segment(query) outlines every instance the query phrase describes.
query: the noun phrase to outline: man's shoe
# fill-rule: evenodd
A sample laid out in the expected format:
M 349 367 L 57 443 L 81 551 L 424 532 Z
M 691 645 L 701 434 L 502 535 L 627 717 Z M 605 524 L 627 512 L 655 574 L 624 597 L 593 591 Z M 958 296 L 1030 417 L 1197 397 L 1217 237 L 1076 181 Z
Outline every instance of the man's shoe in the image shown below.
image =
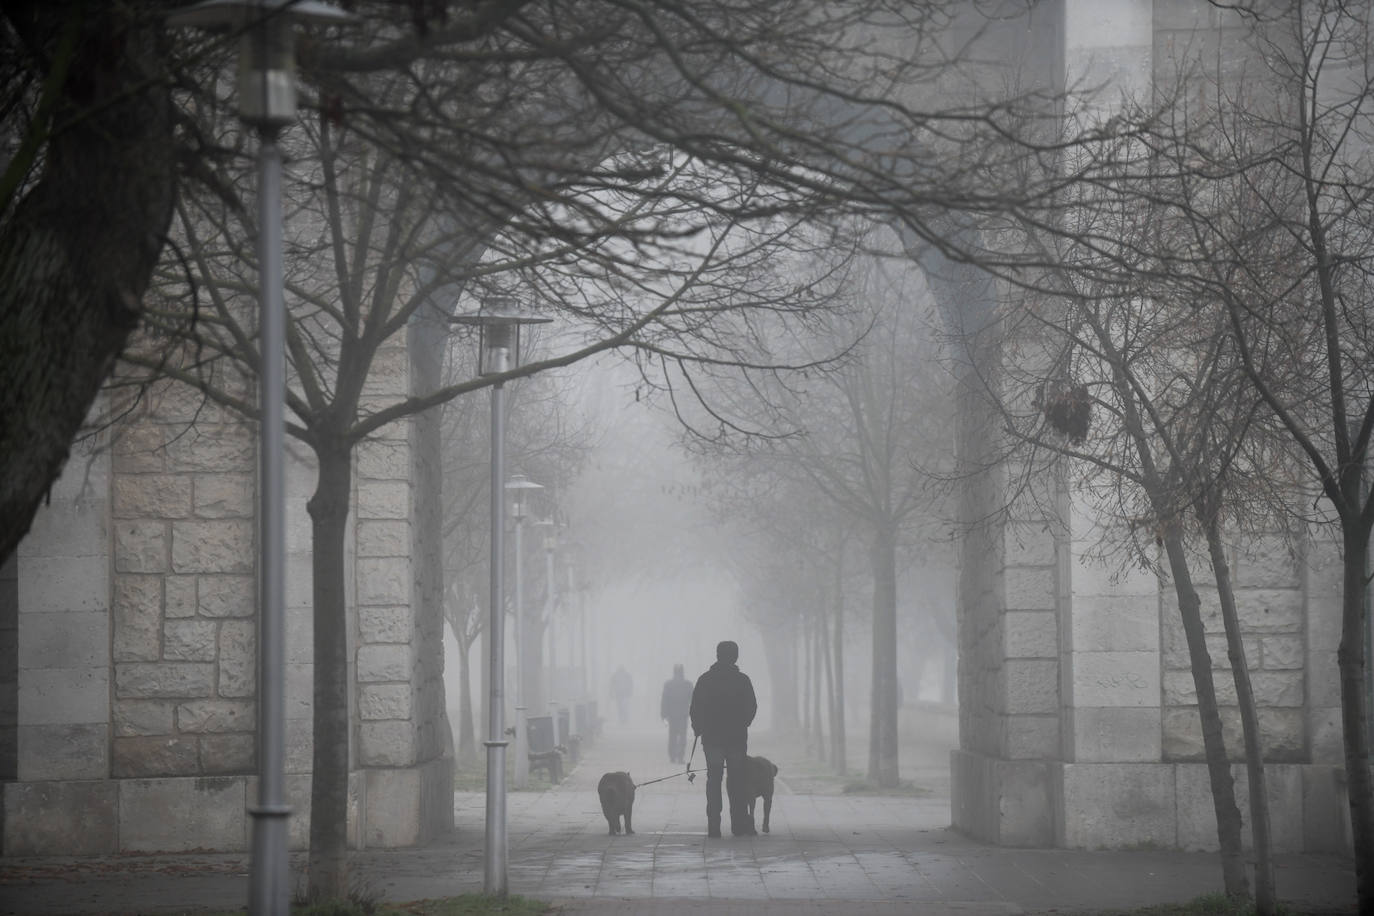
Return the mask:
M 721 838 L 721 833 L 719 827 L 709 827 L 708 830 L 708 838 Z
M 737 837 L 746 836 L 757 836 L 757 830 L 752 826 L 747 826 L 737 829 L 732 829 L 732 834 Z

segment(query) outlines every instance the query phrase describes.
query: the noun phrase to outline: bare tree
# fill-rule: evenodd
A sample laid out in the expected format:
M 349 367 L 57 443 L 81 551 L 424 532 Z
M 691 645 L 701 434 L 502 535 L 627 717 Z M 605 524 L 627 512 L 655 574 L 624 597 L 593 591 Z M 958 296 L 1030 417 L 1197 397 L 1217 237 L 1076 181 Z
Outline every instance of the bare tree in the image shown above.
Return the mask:
M 915 236 L 948 248 L 940 220 L 949 210 L 1045 206 L 1043 192 L 1019 187 L 1012 163 L 1022 116 L 1044 112 L 1045 98 L 1030 90 L 1019 100 L 977 98 L 977 91 L 1001 84 L 998 68 L 965 53 L 981 31 L 999 22 L 952 0 L 895 6 L 885 0 L 684 3 L 679 0 L 579 0 L 414 4 L 376 0 L 352 4 L 362 23 L 344 36 L 305 35 L 298 49 L 307 110 L 393 156 L 416 182 L 448 207 L 469 236 L 451 254 L 485 243 L 498 225 L 514 236 L 542 235 L 570 249 L 608 230 L 603 217 L 579 195 L 594 187 L 609 195 L 663 170 L 663 150 L 671 147 L 787 194 L 743 208 L 775 211 L 798 203 L 896 213 Z M 8 77 L 0 136 L 11 155 L 0 200 L 6 276 L 3 339 L 22 342 L 4 363 L 3 557 L 24 533 L 104 375 L 142 315 L 144 294 L 164 245 L 173 203 L 185 190 L 238 200 L 241 181 L 225 182 L 221 166 L 243 155 L 243 138 L 221 117 L 234 106 L 224 73 L 235 50 L 234 36 L 169 36 L 163 23 L 172 0 L 144 0 L 126 5 L 7 3 L 1 23 Z M 711 195 L 694 199 L 704 212 L 740 210 L 742 202 Z M 626 224 L 626 236 L 652 229 Z
M 740 414 L 771 433 L 757 436 L 745 446 L 775 475 L 798 482 L 853 524 L 854 535 L 867 547 L 873 589 L 871 718 L 868 775 L 878 786 L 898 786 L 897 580 L 898 560 L 908 548 L 920 552 L 920 521 L 932 508 L 929 473 L 943 451 L 947 421 L 938 405 L 947 394 L 922 303 L 925 294 L 912 265 L 863 254 L 844 260 L 845 269 L 823 272 L 828 286 L 851 314 L 847 321 L 831 323 L 830 338 L 817 334 L 793 344 L 802 352 L 834 362 L 799 379 L 756 385 L 738 402 Z M 767 415 L 761 416 L 759 402 L 767 402 Z
M 8 3 L 0 22 L 0 141 L 5 158 L 0 200 L 0 560 L 12 554 L 68 457 L 70 445 L 129 334 L 136 329 L 153 268 L 162 250 L 176 192 L 178 170 L 170 87 L 160 80 L 160 28 L 147 14 L 125 5 Z
M 1066 486 L 1102 520 L 1099 543 L 1091 550 L 1101 558 L 1151 568 L 1172 582 L 1190 658 L 1228 895 L 1249 898 L 1238 808 L 1194 569 L 1199 560 L 1196 543 L 1204 543 L 1220 599 L 1231 672 L 1235 680 L 1251 790 L 1250 810 L 1257 858 L 1257 901 L 1262 912 L 1273 912 L 1275 902 L 1263 755 L 1222 528 L 1283 529 L 1291 502 L 1267 482 L 1288 477 L 1273 463 L 1272 434 L 1264 436 L 1253 392 L 1244 384 L 1227 329 L 1162 278 L 1104 285 L 1091 283 L 1084 272 L 1063 271 L 1064 294 L 1022 312 L 1040 326 L 1028 336 L 1060 340 L 1039 370 L 1007 372 L 1002 393 L 1021 408 L 1007 407 L 1008 425 L 1022 441 L 1069 458 Z M 1084 261 L 1067 252 L 1064 261 L 1086 269 Z M 1028 467 L 1041 464 L 1034 457 L 1023 459 Z
M 444 385 L 380 406 L 363 391 L 379 349 L 442 314 L 455 295 L 521 289 L 557 306 L 589 333 L 586 345 L 528 369 L 566 365 L 600 350 L 634 347 L 648 375 L 668 366 L 690 385 L 689 367 L 741 365 L 773 370 L 744 314 L 749 308 L 802 319 L 817 304 L 805 295 L 722 284 L 724 271 L 748 278 L 785 229 L 748 227 L 758 217 L 851 210 L 895 212 L 912 235 L 948 249 L 941 218 L 952 210 L 1043 206 L 1048 198 L 1007 165 L 1029 152 L 1013 140 L 1023 113 L 1015 101 L 949 94 L 965 64 L 951 35 L 957 3 L 796 0 L 785 4 L 585 1 L 489 2 L 421 10 L 383 2 L 357 4 L 363 25 L 338 42 L 307 35 L 298 50 L 309 118 L 286 139 L 296 183 L 288 217 L 292 433 L 313 450 L 321 476 L 309 505 L 315 537 L 316 686 L 311 885 L 315 896 L 342 896 L 347 757 L 341 538 L 347 514 L 351 448 L 374 432 L 490 381 Z M 217 403 L 252 419 L 257 412 L 241 391 L 220 386 L 230 361 L 241 386 L 257 371 L 256 338 L 245 306 L 255 284 L 248 245 L 258 230 L 244 203 L 252 181 L 221 73 L 235 44 L 219 36 L 189 37 L 155 55 L 164 4 L 134 4 L 128 41 L 108 42 L 130 7 L 76 12 L 39 3 L 6 7 L 6 39 L 23 52 L 16 104 L 6 111 L 6 136 L 29 152 L 5 214 L 5 237 L 27 245 L 55 228 L 81 237 L 59 248 L 120 269 L 96 272 L 21 246 L 4 255 L 16 281 L 6 285 L 32 316 L 99 320 L 77 347 L 66 333 L 49 333 L 89 366 L 106 367 L 140 316 L 149 333 L 128 362 L 197 387 Z M 5 478 L 22 483 L 5 530 L 24 531 L 104 368 L 71 395 L 36 474 L 9 473 L 35 439 L 32 430 L 4 440 Z M 90 69 L 108 57 L 121 75 L 105 83 L 133 115 L 88 94 L 65 67 L 67 23 L 95 43 L 79 46 Z M 22 383 L 45 351 L 35 346 L 17 354 L 6 417 L 24 414 L 75 372 L 53 374 L 39 386 Z M 87 199 L 112 200 L 111 189 L 136 196 L 110 210 L 133 225 L 51 205 L 48 195 L 94 184 Z M 68 151 L 102 147 L 76 127 L 107 111 L 120 149 L 94 165 Z M 163 294 L 146 307 L 142 294 L 163 249 L 165 218 L 178 199 L 177 247 L 164 258 Z M 55 121 L 44 85 L 68 106 Z M 55 277 L 89 279 L 86 289 L 69 291 Z M 902 41 L 858 41 L 897 33 Z

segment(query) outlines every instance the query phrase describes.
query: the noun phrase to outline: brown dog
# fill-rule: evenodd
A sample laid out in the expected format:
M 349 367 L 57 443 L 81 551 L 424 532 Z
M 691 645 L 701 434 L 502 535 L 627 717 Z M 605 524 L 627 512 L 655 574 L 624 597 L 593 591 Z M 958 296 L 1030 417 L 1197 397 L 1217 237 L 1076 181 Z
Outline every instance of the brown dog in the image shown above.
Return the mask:
M 757 798 L 762 797 L 764 802 L 764 810 L 761 828 L 764 833 L 770 832 L 770 817 L 775 785 L 775 778 L 779 768 L 766 758 L 759 756 L 747 756 L 745 770 L 749 796 L 748 809 L 751 820 L 754 816 Z
M 601 778 L 598 785 L 598 792 L 603 813 L 608 823 L 610 835 L 620 834 L 620 820 L 623 815 L 624 834 L 632 835 L 632 812 L 635 795 L 635 785 L 627 771 L 607 772 Z

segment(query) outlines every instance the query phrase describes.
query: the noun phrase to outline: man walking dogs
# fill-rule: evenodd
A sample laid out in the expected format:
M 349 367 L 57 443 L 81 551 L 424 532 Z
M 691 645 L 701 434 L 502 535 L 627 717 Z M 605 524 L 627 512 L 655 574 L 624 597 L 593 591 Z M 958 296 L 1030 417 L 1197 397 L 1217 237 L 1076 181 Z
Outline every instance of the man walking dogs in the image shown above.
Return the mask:
M 706 794 L 707 800 L 708 837 L 720 837 L 722 802 L 721 784 L 723 771 L 728 771 L 725 793 L 729 796 L 731 829 L 734 836 L 754 836 L 757 832 L 748 810 L 749 792 L 745 759 L 747 751 L 747 731 L 757 712 L 757 703 L 751 680 L 736 665 L 739 650 L 735 642 L 726 640 L 717 645 L 717 661 L 697 679 L 691 700 L 690 719 L 694 734 L 700 737 L 707 766 Z

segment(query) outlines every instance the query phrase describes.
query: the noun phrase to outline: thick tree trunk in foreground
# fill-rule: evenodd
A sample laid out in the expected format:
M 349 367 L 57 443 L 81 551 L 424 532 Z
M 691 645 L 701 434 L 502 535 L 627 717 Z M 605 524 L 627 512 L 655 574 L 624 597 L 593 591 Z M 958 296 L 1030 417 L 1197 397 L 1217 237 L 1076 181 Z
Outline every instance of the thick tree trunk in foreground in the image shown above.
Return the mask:
M 41 177 L 24 192 L 0 226 L 0 562 L 14 551 L 67 459 L 71 443 L 141 313 L 143 297 L 163 245 L 177 186 L 169 93 L 159 80 L 154 31 L 129 27 L 115 5 L 19 4 L 5 11 L 13 27 L 54 60 L 44 90 L 49 96 L 23 145 L 5 167 L 3 207 L 31 169 L 46 138 Z
M 345 581 L 345 539 L 351 492 L 351 449 L 347 444 L 316 445 L 320 473 L 315 491 L 308 504 L 313 536 L 314 668 L 313 755 L 308 892 L 311 902 L 345 900 L 348 892 L 347 847 L 347 812 L 350 753 L 350 729 L 348 703 L 347 632 Z

